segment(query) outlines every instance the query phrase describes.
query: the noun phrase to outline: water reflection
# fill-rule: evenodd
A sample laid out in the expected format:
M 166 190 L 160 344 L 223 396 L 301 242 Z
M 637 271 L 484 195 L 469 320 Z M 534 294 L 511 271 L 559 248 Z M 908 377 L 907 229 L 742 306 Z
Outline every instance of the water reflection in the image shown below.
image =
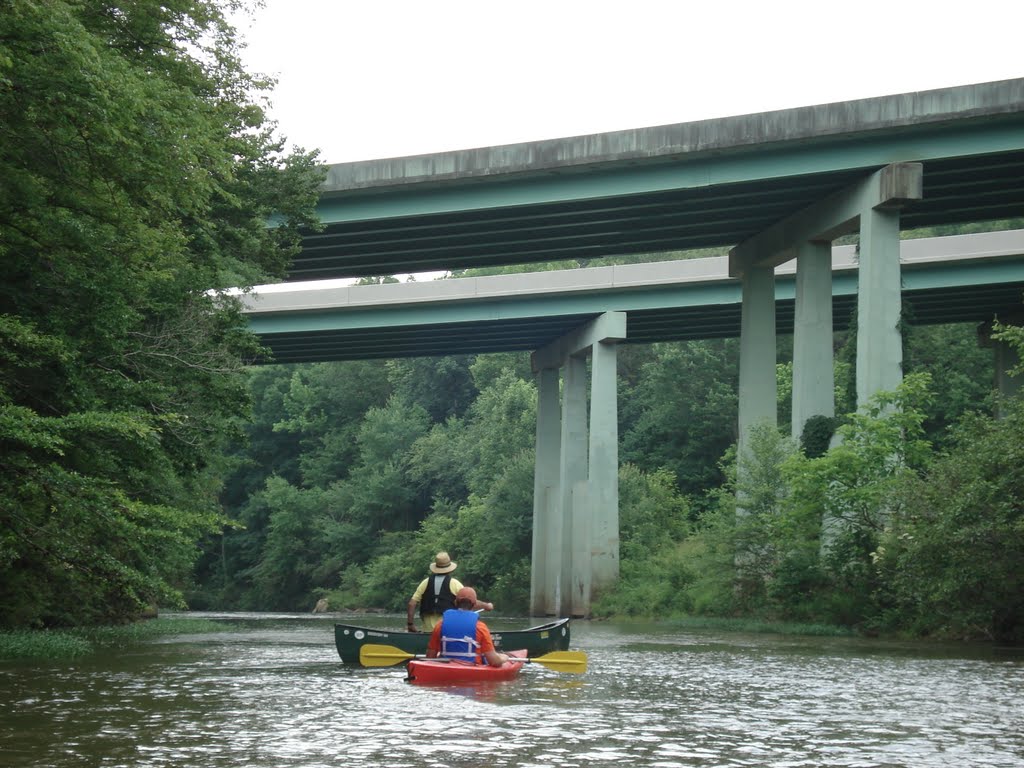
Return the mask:
M 574 623 L 572 645 L 590 653 L 589 671 L 581 677 L 530 664 L 515 681 L 482 686 L 428 687 L 408 685 L 402 668 L 364 669 L 340 664 L 333 645 L 333 617 L 244 616 L 233 631 L 166 639 L 133 651 L 71 664 L 0 664 L 0 766 L 104 767 L 225 766 L 471 766 L 541 768 L 548 766 L 1024 766 L 1024 659 L 1019 656 L 839 639 L 787 638 L 680 632 L 667 628 Z M 373 618 L 381 626 L 401 626 L 400 617 Z

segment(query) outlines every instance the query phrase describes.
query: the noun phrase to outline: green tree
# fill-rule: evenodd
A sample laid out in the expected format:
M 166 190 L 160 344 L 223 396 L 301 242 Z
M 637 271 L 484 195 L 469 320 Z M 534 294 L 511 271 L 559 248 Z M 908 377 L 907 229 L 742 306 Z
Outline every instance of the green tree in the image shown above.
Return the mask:
M 890 521 L 900 514 L 895 491 L 903 481 L 925 471 L 931 459 L 931 446 L 924 436 L 923 422 L 932 396 L 928 388 L 930 377 L 920 373 L 908 375 L 894 392 L 879 392 L 869 404 L 838 429 L 839 443 L 818 458 L 809 458 L 796 451 L 782 466 L 783 480 L 788 490 L 780 524 L 787 533 L 780 548 L 783 554 L 798 553 L 789 566 L 805 568 L 805 578 L 788 575 L 796 588 L 803 591 L 802 600 L 810 597 L 805 588 L 821 579 L 813 552 L 819 547 L 814 535 L 819 529 L 823 554 L 820 566 L 828 583 L 832 605 L 819 607 L 827 619 L 841 624 L 876 623 L 887 607 L 887 586 L 876 566 L 879 544 Z M 777 586 L 776 598 L 791 605 L 800 602 L 781 585 Z
M 413 444 L 429 430 L 429 417 L 421 406 L 392 398 L 384 408 L 371 408 L 364 419 L 357 438 L 358 456 L 347 478 L 332 484 L 325 495 L 319 525 L 320 531 L 336 566 L 329 566 L 328 571 L 352 563 L 363 564 L 380 552 L 379 543 L 388 531 L 413 531 L 427 514 L 426 502 L 407 478 Z
M 536 391 L 532 383 L 519 378 L 510 365 L 493 365 L 504 356 L 490 356 L 484 367 L 471 366 L 475 381 L 488 381 L 462 420 L 452 417 L 415 441 L 406 472 L 396 482 L 405 482 L 404 488 L 415 486 L 430 493 L 430 511 L 413 535 L 385 535 L 380 538 L 357 593 L 381 604 L 401 607 L 422 575 L 423 567 L 438 549 L 449 549 L 460 563 L 460 579 L 503 602 L 505 610 L 526 609 L 529 591 L 529 564 L 532 530 L 533 461 Z
M 287 367 L 292 372 L 290 386 L 283 402 L 284 410 L 273 426 L 275 432 L 298 440 L 301 447 L 299 462 L 302 486 L 323 488 L 347 476 L 358 455 L 358 441 L 365 417 L 370 409 L 384 407 L 392 391 L 383 361 L 329 362 Z
M 483 496 L 495 480 L 503 474 L 507 465 L 523 452 L 533 453 L 536 430 L 536 389 L 532 382 L 523 381 L 510 369 L 504 369 L 497 379 L 481 391 L 467 414 L 464 449 L 466 485 L 473 492 Z
M 683 546 L 690 531 L 690 512 L 688 500 L 678 492 L 673 475 L 665 469 L 647 474 L 634 465 L 624 464 L 619 471 L 620 503 L 620 578 L 618 583 L 597 597 L 594 607 L 595 614 L 652 615 L 662 616 L 685 612 L 693 607 L 683 592 L 696 576 Z
M 189 606 L 195 609 L 221 608 L 234 605 L 243 587 L 242 573 L 249 573 L 258 560 L 266 538 L 266 517 L 258 514 L 262 506 L 247 507 L 248 502 L 262 490 L 270 477 L 276 476 L 288 482 L 297 484 L 300 478 L 299 465 L 301 446 L 298 435 L 275 432 L 275 425 L 285 417 L 284 403 L 289 391 L 292 374 L 292 366 L 267 365 L 248 369 L 248 379 L 253 402 L 250 421 L 243 425 L 242 433 L 231 449 L 231 470 L 226 477 L 221 499 L 226 512 L 235 522 L 225 523 L 222 530 L 204 540 L 201 555 L 195 567 L 196 586 L 185 595 Z
M 241 70 L 232 31 L 216 3 L 190 0 L 168 3 L 5 0 L 0 6 L 0 253 L 6 271 L 0 291 L 0 586 L 0 622 L 11 625 L 57 625 L 121 619 L 154 602 L 177 603 L 195 556 L 197 538 L 223 524 L 217 503 L 226 438 L 236 433 L 249 398 L 242 364 L 258 352 L 231 296 L 207 292 L 279 276 L 297 247 L 299 227 L 309 226 L 322 173 L 309 153 L 286 154 L 254 99 L 270 84 Z
M 979 344 L 977 329 L 973 324 L 960 324 L 929 326 L 912 326 L 904 330 L 904 369 L 906 373 L 921 372 L 929 374 L 933 381 L 942 381 L 941 391 L 930 401 L 924 427 L 928 438 L 939 447 L 945 439 L 949 430 L 966 412 L 982 409 L 989 409 L 993 383 L 993 352 Z
M 894 585 L 896 608 L 889 623 L 910 629 L 917 633 L 962 638 L 986 637 L 1009 643 L 1024 641 L 1024 428 L 1024 401 L 1018 396 L 1003 404 L 999 418 L 972 412 L 962 419 L 952 433 L 949 444 L 923 476 L 909 476 L 899 491 L 901 513 L 894 521 L 880 548 L 879 563 Z M 997 325 L 996 336 L 1024 352 L 1024 328 Z
M 265 610 L 302 610 L 308 606 L 315 574 L 324 560 L 327 544 L 319 532 L 316 521 L 323 507 L 324 490 L 318 489 L 300 490 L 279 478 L 270 478 L 263 492 L 254 497 L 252 505 L 265 507 L 266 535 L 256 563 L 244 576 L 251 580 L 252 592 L 245 597 L 250 608 Z
M 977 414 L 966 417 L 954 432 L 952 443 L 923 477 L 909 476 L 899 494 L 901 514 L 894 522 L 881 550 L 881 565 L 894 583 L 898 615 L 889 619 L 916 632 L 956 638 L 986 637 L 1010 643 L 1024 641 L 1024 403 L 1018 399 L 999 420 Z
M 416 402 L 425 408 L 434 422 L 440 422 L 452 416 L 461 416 L 478 395 L 469 369 L 474 357 L 465 355 L 434 358 L 418 358 L 390 360 L 386 363 L 387 374 L 396 394 L 408 402 Z
M 700 494 L 722 481 L 717 460 L 736 438 L 737 398 L 737 348 L 732 340 L 719 340 L 655 345 L 656 357 L 643 365 L 637 386 L 622 393 L 623 420 L 629 425 L 622 437 L 622 460 L 631 462 L 648 471 L 664 468 L 674 473 L 683 493 Z

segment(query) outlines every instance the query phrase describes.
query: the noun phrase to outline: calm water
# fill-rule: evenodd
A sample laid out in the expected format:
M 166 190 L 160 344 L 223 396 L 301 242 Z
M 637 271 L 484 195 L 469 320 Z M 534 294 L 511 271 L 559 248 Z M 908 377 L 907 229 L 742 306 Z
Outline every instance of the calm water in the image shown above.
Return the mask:
M 411 686 L 403 680 L 402 668 L 366 669 L 341 665 L 333 645 L 333 616 L 217 614 L 235 628 L 228 632 L 163 639 L 125 653 L 64 664 L 0 663 L 0 766 L 95 767 L 199 767 L 474 766 L 500 767 L 595 766 L 1024 766 L 1024 653 L 921 647 L 877 642 L 670 631 L 665 628 L 574 622 L 572 647 L 589 652 L 590 668 L 585 675 L 560 674 L 533 664 L 516 681 L 475 688 L 442 689 Z M 345 621 L 400 628 L 402 617 L 345 617 Z M 525 623 L 498 619 L 488 623 L 507 630 Z

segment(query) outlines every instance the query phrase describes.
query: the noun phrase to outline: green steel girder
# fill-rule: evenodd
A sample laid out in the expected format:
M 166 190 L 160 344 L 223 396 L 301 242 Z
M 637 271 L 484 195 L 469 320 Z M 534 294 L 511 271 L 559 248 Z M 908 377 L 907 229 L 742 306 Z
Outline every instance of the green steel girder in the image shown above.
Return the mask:
M 250 326 L 273 352 L 273 362 L 298 362 L 363 359 L 535 350 L 607 311 L 627 311 L 628 333 L 625 343 L 645 343 L 739 336 L 740 322 L 740 284 L 736 281 L 698 284 L 682 283 L 655 288 L 606 290 L 570 295 L 558 294 L 483 301 L 436 302 L 424 305 L 298 312 L 272 316 L 250 316 Z M 1019 312 L 1024 304 L 1024 257 L 908 266 L 903 273 L 905 319 L 912 324 L 975 322 Z M 857 276 L 854 271 L 837 272 L 833 279 L 833 315 L 836 330 L 848 327 L 856 307 Z M 792 276 L 776 279 L 776 321 L 778 334 L 792 333 L 795 288 Z
M 574 171 L 533 178 L 504 178 L 500 176 L 455 185 L 407 191 L 391 188 L 386 195 L 379 191 L 351 192 L 322 198 L 316 211 L 324 224 L 426 216 L 492 209 L 565 203 L 606 198 L 621 199 L 649 193 L 708 188 L 725 185 L 779 181 L 824 174 L 874 170 L 894 162 L 919 162 L 1021 152 L 1024 148 L 1021 132 L 1024 115 L 1017 113 L 938 128 L 932 125 L 852 138 L 836 137 L 791 146 L 758 148 L 744 147 L 712 156 L 683 157 L 604 170 Z
M 903 209 L 903 228 L 1024 216 L 1024 111 L 942 125 L 908 126 L 898 130 L 755 147 L 743 146 L 724 152 L 556 171 L 543 175 L 501 174 L 468 180 L 344 191 L 323 197 L 317 210 L 327 229 L 308 234 L 290 272 L 289 280 L 402 273 L 637 254 L 735 245 L 778 221 L 894 161 L 924 163 L 924 199 Z

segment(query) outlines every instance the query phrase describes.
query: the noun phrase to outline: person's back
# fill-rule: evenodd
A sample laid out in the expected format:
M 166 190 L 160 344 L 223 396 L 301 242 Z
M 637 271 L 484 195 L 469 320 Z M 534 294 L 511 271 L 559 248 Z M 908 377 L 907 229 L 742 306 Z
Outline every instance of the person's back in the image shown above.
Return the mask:
M 440 656 L 477 663 L 487 663 L 493 666 L 500 666 L 508 660 L 508 656 L 495 650 L 489 629 L 473 609 L 478 602 L 475 591 L 470 587 L 462 587 L 456 597 L 456 608 L 447 610 L 443 615 L 441 621 L 435 626 L 428 644 L 427 657 L 434 658 Z
M 451 574 L 458 566 L 445 551 L 437 553 L 429 568 L 431 575 L 421 581 L 407 604 L 407 631 L 416 632 L 414 617 L 417 605 L 419 606 L 420 616 L 425 631 L 432 631 L 440 621 L 445 611 L 455 607 L 455 596 L 464 586 Z M 470 610 L 493 610 L 493 603 L 477 601 Z
M 450 609 L 443 614 L 441 625 L 441 656 L 480 663 L 481 659 L 478 650 L 480 644 L 477 639 L 477 632 L 480 621 L 478 614 L 470 610 Z

